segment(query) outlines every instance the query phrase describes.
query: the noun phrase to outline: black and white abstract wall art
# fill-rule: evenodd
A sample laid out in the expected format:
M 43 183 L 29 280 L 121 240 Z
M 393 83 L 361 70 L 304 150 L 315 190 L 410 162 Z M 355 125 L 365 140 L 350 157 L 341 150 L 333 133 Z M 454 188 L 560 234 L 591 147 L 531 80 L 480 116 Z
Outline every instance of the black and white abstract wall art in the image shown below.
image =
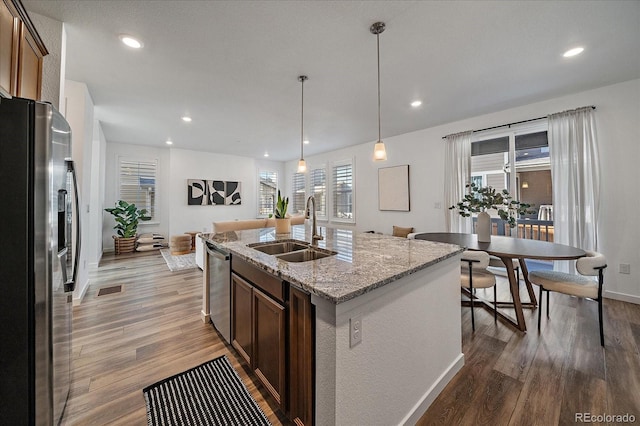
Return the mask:
M 225 205 L 241 205 L 241 196 L 240 191 L 241 183 L 236 181 L 226 181 L 225 196 Z
M 187 201 L 188 205 L 208 205 L 208 191 L 207 180 L 188 179 L 188 192 Z
M 187 179 L 187 205 L 241 205 L 241 182 L 235 181 L 203 180 L 201 179 Z
M 212 180 L 214 181 L 208 181 L 209 185 L 209 205 L 225 205 L 225 181 Z

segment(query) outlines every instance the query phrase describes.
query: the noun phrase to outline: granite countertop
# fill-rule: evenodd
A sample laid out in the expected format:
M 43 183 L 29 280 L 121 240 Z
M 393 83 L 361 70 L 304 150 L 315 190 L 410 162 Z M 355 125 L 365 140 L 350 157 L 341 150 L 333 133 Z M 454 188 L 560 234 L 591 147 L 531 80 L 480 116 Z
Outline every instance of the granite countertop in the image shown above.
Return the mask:
M 242 258 L 262 269 L 287 281 L 311 293 L 339 304 L 449 258 L 463 251 L 460 246 L 420 240 L 416 240 L 377 234 L 361 233 L 348 229 L 320 227 L 325 239 L 318 242 L 318 247 L 338 252 L 337 255 L 306 262 L 287 262 L 248 247 L 251 243 L 290 239 L 310 241 L 310 226 L 294 225 L 290 234 L 275 234 L 274 228 L 264 228 L 252 230 L 236 231 L 218 234 L 202 234 L 205 240 Z

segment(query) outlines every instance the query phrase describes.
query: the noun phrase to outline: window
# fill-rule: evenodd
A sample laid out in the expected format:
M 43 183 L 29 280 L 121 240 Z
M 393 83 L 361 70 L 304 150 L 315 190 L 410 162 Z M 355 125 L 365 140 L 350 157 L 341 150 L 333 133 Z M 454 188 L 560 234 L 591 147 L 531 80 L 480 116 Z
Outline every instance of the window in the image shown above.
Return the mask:
M 295 173 L 292 178 L 292 196 L 290 200 L 290 210 L 291 215 L 296 214 L 304 213 L 305 207 L 305 173 Z
M 326 219 L 327 215 L 327 201 L 326 196 L 327 192 L 326 179 L 326 169 L 322 167 L 320 168 L 315 168 L 310 171 L 310 191 L 315 200 L 316 217 Z
M 119 177 L 119 199 L 135 204 L 138 208 L 147 210 L 147 213 L 153 221 L 156 217 L 156 179 L 157 161 L 142 161 L 120 158 L 119 161 L 120 168 Z
M 333 207 L 332 218 L 339 221 L 355 222 L 354 211 L 354 200 L 353 165 L 352 161 L 333 164 L 332 173 Z
M 278 178 L 277 172 L 273 171 L 259 171 L 258 194 L 258 217 L 266 217 L 274 212 L 275 206 L 277 200 Z
M 510 231 L 512 235 L 524 236 L 523 228 L 532 224 L 537 220 L 536 225 L 543 224 L 548 230 L 553 228 L 552 215 L 548 212 L 543 218 L 538 211 L 552 212 L 552 186 L 550 168 L 550 161 L 546 125 L 546 121 L 526 128 L 512 129 L 483 136 L 479 135 L 480 140 L 472 142 L 472 181 L 483 186 L 491 186 L 497 190 L 507 189 L 514 198 L 524 203 L 531 204 L 536 212 L 522 217 L 517 228 Z M 553 237 L 541 232 L 531 234 L 525 238 L 549 239 Z M 495 212 L 489 212 L 495 217 Z

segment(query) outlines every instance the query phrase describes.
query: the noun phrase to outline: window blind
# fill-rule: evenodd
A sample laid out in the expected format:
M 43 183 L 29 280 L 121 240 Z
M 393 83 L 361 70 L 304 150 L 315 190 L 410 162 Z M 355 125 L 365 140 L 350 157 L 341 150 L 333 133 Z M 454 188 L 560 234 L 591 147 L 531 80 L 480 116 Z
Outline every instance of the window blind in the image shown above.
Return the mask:
M 292 177 L 292 196 L 290 200 L 290 206 L 289 208 L 290 214 L 304 213 L 305 205 L 305 174 L 301 173 L 295 173 Z
M 277 172 L 273 171 L 259 171 L 258 208 L 258 216 L 267 216 L 273 213 L 277 199 L 278 177 Z
M 346 164 L 341 164 L 333 166 L 333 178 L 332 182 L 333 198 L 333 218 L 341 220 L 353 221 L 353 165 L 350 163 Z
M 135 204 L 138 208 L 147 210 L 147 215 L 154 219 L 156 214 L 156 183 L 157 161 L 138 161 L 123 159 L 121 157 L 120 162 L 119 187 L 119 199 Z
M 327 189 L 326 184 L 326 168 L 317 168 L 310 171 L 310 179 L 311 191 L 315 200 L 316 216 L 319 217 L 326 218 L 327 213 L 326 208 L 327 201 L 326 198 Z

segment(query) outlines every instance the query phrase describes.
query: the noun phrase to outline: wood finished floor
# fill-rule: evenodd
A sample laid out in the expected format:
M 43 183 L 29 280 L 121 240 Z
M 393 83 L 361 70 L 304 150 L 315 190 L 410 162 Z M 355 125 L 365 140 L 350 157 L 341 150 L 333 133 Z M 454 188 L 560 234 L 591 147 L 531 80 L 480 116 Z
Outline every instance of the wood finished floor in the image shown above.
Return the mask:
M 417 424 L 421 425 L 563 425 L 576 424 L 576 413 L 634 415 L 636 424 L 640 422 L 640 306 L 604 298 L 604 321 L 605 349 L 600 346 L 598 326 L 597 302 L 551 293 L 550 300 L 550 319 L 546 319 L 546 300 L 540 334 L 537 330 L 537 310 L 524 309 L 528 332 L 521 333 L 499 321 L 494 323 L 492 314 L 485 310 L 476 308 L 476 332 L 472 333 L 470 308 L 462 308 L 462 336 L 465 365 L 433 403 Z M 510 300 L 506 279 L 500 278 L 498 300 Z M 493 292 L 485 289 L 487 300 L 493 300 Z M 527 293 L 522 289 L 521 298 L 528 301 Z M 614 421 L 596 424 L 622 424 Z
M 470 308 L 462 308 L 462 335 L 465 364 L 420 420 L 418 425 L 562 425 L 574 423 L 575 413 L 608 414 L 633 414 L 640 423 L 640 306 L 607 299 L 604 304 L 605 350 L 598 343 L 597 303 L 551 294 L 551 320 L 543 319 L 541 334 L 536 331 L 536 310 L 524 310 L 529 332 L 523 334 L 500 322 L 494 324 L 492 314 L 476 308 L 476 332 L 471 333 Z M 264 389 L 243 365 L 240 359 L 200 317 L 202 294 L 202 272 L 198 269 L 170 273 L 159 252 L 131 255 L 105 255 L 96 273 L 92 274 L 90 287 L 81 305 L 74 308 L 74 369 L 71 393 L 63 423 L 67 425 L 146 425 L 146 411 L 142 390 L 145 386 L 221 355 L 226 354 L 259 405 L 274 425 L 288 424 Z M 97 296 L 99 289 L 122 284 L 122 293 Z M 509 299 L 505 280 L 499 280 L 499 300 Z
M 91 275 L 91 284 L 81 304 L 74 308 L 73 330 L 73 372 L 71 390 L 62 425 L 146 425 L 146 410 L 142 389 L 150 384 L 225 354 L 273 425 L 290 424 L 274 408 L 274 404 L 262 386 L 244 367 L 239 357 L 224 343 L 210 324 L 204 324 L 200 317 L 202 302 L 202 271 L 198 269 L 170 272 L 159 252 L 128 255 L 105 255 L 96 273 Z M 122 284 L 121 293 L 97 296 L 99 289 Z

